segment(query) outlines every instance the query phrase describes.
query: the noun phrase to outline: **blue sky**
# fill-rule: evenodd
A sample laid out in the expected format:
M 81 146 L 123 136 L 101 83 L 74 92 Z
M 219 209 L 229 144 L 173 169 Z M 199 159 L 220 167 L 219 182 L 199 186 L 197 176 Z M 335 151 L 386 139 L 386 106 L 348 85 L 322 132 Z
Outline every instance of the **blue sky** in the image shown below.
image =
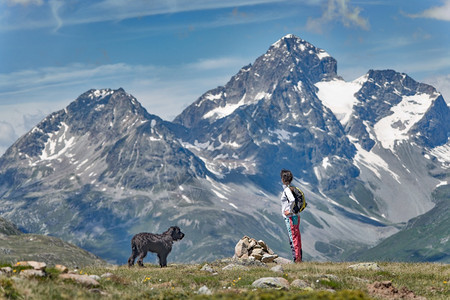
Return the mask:
M 209 0 L 64 0 L 0 0 L 0 155 L 20 136 L 29 130 L 48 114 L 65 107 L 82 93 L 92 88 L 123 88 L 137 98 L 149 112 L 170 121 L 206 91 L 224 84 L 245 65 L 251 63 L 285 34 L 294 34 L 325 50 L 338 61 L 338 72 L 347 82 L 363 75 L 370 69 L 391 69 L 406 73 L 416 80 L 432 84 L 443 94 L 446 100 L 450 101 L 450 0 L 236 0 L 217 1 Z

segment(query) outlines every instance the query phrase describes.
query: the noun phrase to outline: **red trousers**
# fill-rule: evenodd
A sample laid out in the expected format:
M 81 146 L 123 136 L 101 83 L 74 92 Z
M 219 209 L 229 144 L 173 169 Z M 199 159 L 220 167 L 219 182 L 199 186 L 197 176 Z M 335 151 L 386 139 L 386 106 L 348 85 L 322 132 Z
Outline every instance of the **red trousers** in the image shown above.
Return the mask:
M 295 262 L 301 262 L 302 260 L 302 253 L 301 236 L 299 228 L 300 218 L 298 215 L 292 215 L 294 216 L 285 217 L 286 227 L 287 227 L 290 240 L 290 245 L 292 250 L 293 258 Z

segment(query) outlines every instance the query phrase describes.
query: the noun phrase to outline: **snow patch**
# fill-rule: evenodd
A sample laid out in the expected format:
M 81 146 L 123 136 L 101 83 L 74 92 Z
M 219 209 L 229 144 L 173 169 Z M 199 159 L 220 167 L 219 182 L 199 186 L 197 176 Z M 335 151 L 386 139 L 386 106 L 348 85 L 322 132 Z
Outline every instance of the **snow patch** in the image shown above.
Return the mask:
M 331 166 L 331 162 L 330 164 L 329 159 L 328 157 L 325 157 L 322 162 L 322 167 L 325 169 L 327 169 L 327 167 Z
M 331 57 L 330 56 L 325 50 L 320 50 L 318 54 L 317 52 L 317 57 L 321 60 L 327 57 Z
M 404 96 L 399 104 L 391 108 L 391 114 L 378 121 L 374 126 L 374 130 L 377 138 L 385 149 L 389 149 L 393 150 L 396 142 L 408 139 L 408 133 L 412 126 L 420 120 L 429 108 L 434 100 L 437 98 L 436 95 L 430 96 L 429 94 L 419 93 L 412 96 Z
M 390 169 L 388 164 L 381 157 L 376 154 L 372 152 L 367 151 L 361 147 L 358 143 L 354 143 L 354 146 L 358 149 L 354 159 L 358 165 L 362 165 L 366 167 L 372 171 L 377 177 L 381 179 L 382 175 L 380 174 L 380 170 L 383 170 L 390 174 L 397 182 L 401 184 L 399 176 Z
M 350 82 L 345 82 L 347 81 L 337 79 L 330 81 L 322 81 L 315 84 L 315 85 L 319 90 L 317 94 L 322 103 L 333 112 L 343 126 L 348 122 L 352 113 L 352 109 L 354 105 L 358 101 L 354 94 L 361 89 L 363 82 L 362 78 L 359 78 L 354 81 Z

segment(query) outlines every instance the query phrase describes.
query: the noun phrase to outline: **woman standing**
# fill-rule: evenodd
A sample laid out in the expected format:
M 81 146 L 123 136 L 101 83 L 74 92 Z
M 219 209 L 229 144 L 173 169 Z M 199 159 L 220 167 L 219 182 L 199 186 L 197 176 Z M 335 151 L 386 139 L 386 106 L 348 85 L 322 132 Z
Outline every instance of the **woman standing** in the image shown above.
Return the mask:
M 292 191 L 294 187 L 290 186 L 293 179 L 293 175 L 291 171 L 283 169 L 280 174 L 281 176 L 281 180 L 284 186 L 284 189 L 282 193 L 281 199 L 282 213 L 287 227 L 290 240 L 290 244 L 293 254 L 294 262 L 299 263 L 302 261 L 302 250 L 301 237 L 299 228 L 300 218 L 299 213 L 295 214 L 292 210 L 293 205 L 295 201 L 295 198 Z

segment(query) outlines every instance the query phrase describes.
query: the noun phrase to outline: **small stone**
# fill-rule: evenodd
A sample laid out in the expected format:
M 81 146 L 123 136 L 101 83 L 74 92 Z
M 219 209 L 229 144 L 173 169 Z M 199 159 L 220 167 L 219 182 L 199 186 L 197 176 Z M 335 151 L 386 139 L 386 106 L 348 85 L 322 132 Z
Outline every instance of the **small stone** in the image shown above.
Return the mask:
M 274 261 L 278 256 L 276 255 L 271 255 L 267 253 L 262 256 L 261 261 L 264 263 L 270 263 Z
M 30 269 L 25 269 L 27 270 L 23 270 L 20 272 L 20 276 L 28 278 L 33 277 L 44 277 L 46 276 L 44 272 L 45 271 L 40 270 Z
M 69 269 L 65 266 L 64 265 L 57 264 L 54 266 L 56 267 L 54 268 L 62 273 L 68 273 Z
M 101 279 L 100 276 L 96 275 L 88 275 L 89 277 L 97 281 L 99 281 Z
M 251 270 L 247 267 L 242 265 L 234 264 L 230 264 L 221 269 L 225 271 L 228 270 L 242 270 L 246 271 Z
M 68 274 L 60 274 L 59 277 L 60 278 L 64 280 L 72 280 L 84 286 L 92 287 L 96 287 L 100 285 L 99 284 L 98 281 L 94 279 L 89 277 L 88 275 Z
M 355 270 L 371 270 L 376 271 L 381 270 L 377 263 L 367 262 L 365 263 L 360 263 L 352 265 L 351 264 L 348 268 Z
M 251 256 L 258 260 L 261 260 L 264 254 L 264 252 L 262 248 L 254 248 L 250 256 Z
M 284 270 L 281 265 L 277 265 L 273 267 L 270 269 L 270 270 L 277 273 L 283 273 L 284 271 Z
M 199 270 L 204 271 L 211 273 L 215 273 L 214 269 L 207 264 L 206 264 Z
M 328 279 L 328 281 L 332 280 L 334 281 L 338 281 L 339 279 L 339 277 L 333 274 L 326 274 L 322 276 L 321 275 L 321 279 L 325 279 L 324 278 Z
M 285 278 L 279 277 L 265 277 L 257 280 L 252 283 L 252 286 L 258 288 L 270 288 L 285 289 L 289 289 L 289 283 Z
M 264 241 L 263 240 L 259 240 L 257 243 L 259 244 L 257 245 L 260 245 L 265 252 L 268 252 L 268 247 Z
M 198 294 L 203 295 L 212 295 L 212 293 L 210 289 L 205 285 L 201 287 L 197 292 Z
M 113 274 L 108 272 L 109 273 L 105 273 L 101 275 L 101 278 L 110 278 L 114 275 Z
M 295 263 L 291 260 L 281 257 L 276 257 L 278 258 L 274 259 L 274 262 L 281 265 L 286 264 L 291 264 Z
M 299 279 L 295 279 L 294 282 L 293 280 L 290 286 L 302 289 L 304 289 L 308 287 L 310 287 L 310 285 L 307 281 Z
M 13 269 L 10 267 L 4 267 L 0 269 L 0 273 L 11 274 L 13 273 Z
M 32 269 L 39 270 L 45 270 L 46 266 L 46 263 L 42 262 L 30 261 L 20 261 L 15 265 L 20 266 L 29 266 L 34 268 Z

